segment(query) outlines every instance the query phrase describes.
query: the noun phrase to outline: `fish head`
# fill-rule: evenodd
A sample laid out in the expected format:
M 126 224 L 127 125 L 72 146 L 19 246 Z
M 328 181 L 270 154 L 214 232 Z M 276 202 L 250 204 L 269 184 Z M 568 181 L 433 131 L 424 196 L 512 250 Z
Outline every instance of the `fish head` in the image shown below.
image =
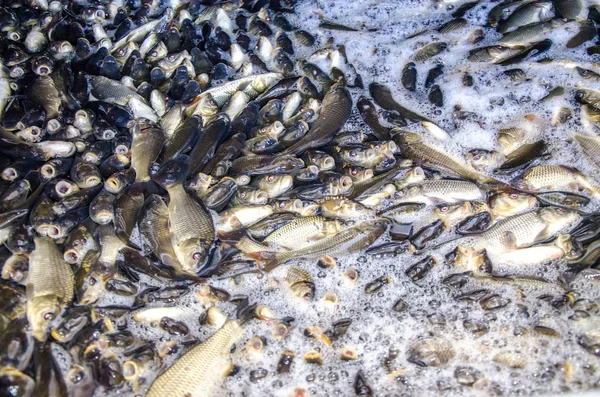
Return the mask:
M 269 175 L 263 178 L 263 182 L 261 185 L 261 189 L 270 193 L 274 196 L 277 196 L 289 190 L 293 187 L 293 177 L 289 175 Z
M 492 163 L 493 164 L 496 161 L 498 153 L 497 152 L 480 149 L 475 149 L 470 151 L 467 155 L 467 160 L 469 161 L 473 168 L 480 171 L 488 169 Z
M 277 168 L 289 170 L 298 169 L 302 169 L 305 165 L 304 161 L 301 159 L 291 155 L 285 155 L 279 156 L 273 160 L 273 166 Z
M 33 336 L 40 341 L 45 341 L 46 339 L 50 324 L 58 315 L 60 312 L 60 306 L 57 299 L 55 297 L 46 295 L 36 296 L 32 298 L 28 305 L 27 315 L 32 331 Z
M 419 195 L 421 191 L 421 187 L 417 185 L 410 185 L 408 186 L 398 190 L 394 193 L 394 199 L 401 200 L 405 201 L 418 196 Z
M 214 116 L 218 113 L 219 107 L 217 103 L 213 97 L 210 93 L 206 93 L 201 95 L 198 101 L 196 113 L 197 114 L 204 117 L 209 117 L 209 118 Z
M 305 300 L 309 301 L 313 299 L 315 292 L 315 287 L 313 283 L 306 281 L 294 283 L 291 287 L 292 292 L 297 296 Z
M 97 301 L 102 294 L 106 292 L 104 279 L 100 273 L 92 272 L 87 274 L 82 277 L 79 273 L 76 277 L 76 292 L 79 303 L 85 305 L 90 305 Z
M 555 242 L 556 245 L 563 250 L 566 259 L 570 261 L 577 260 L 583 255 L 584 251 L 582 244 L 571 236 L 570 234 L 559 234 L 556 239 Z
M 539 216 L 547 225 L 552 231 L 556 232 L 562 229 L 580 219 L 581 219 L 581 215 L 575 210 L 568 209 L 561 207 L 545 207 L 539 210 Z
M 463 202 L 465 203 L 455 204 L 456 205 L 442 204 L 435 207 L 433 211 L 437 218 L 445 222 L 451 222 L 455 220 L 461 219 L 466 216 L 471 214 L 472 210 L 469 202 Z
M 203 239 L 189 239 L 182 242 L 178 247 L 178 255 L 183 268 L 187 271 L 197 273 L 206 263 L 209 256 L 209 251 L 210 245 L 206 243 Z
M 535 196 L 516 192 L 503 192 L 490 197 L 490 207 L 493 213 L 497 216 L 505 217 L 526 211 L 535 207 L 537 203 Z
M 410 185 L 421 182 L 425 180 L 425 175 L 424 170 L 420 167 L 414 167 L 404 174 L 400 179 L 396 181 L 396 185 L 401 188 Z

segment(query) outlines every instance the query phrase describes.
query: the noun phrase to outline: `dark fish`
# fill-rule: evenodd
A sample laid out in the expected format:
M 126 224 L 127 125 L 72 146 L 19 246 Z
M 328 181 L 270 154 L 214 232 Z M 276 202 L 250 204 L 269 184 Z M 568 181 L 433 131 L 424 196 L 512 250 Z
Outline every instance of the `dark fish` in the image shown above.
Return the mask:
M 352 106 L 352 100 L 349 92 L 344 86 L 342 82 L 335 84 L 327 93 L 323 101 L 319 117 L 311 126 L 310 130 L 301 140 L 285 150 L 283 154 L 300 154 L 309 149 L 322 146 L 330 142 L 333 138 L 335 134 L 341 130 L 350 115 Z
M 198 172 L 214 157 L 217 146 L 226 138 L 229 130 L 230 122 L 229 117 L 224 114 L 220 114 L 217 118 L 209 123 L 204 129 L 196 144 L 189 154 L 190 158 L 190 175 L 196 174 Z
M 545 39 L 509 57 L 496 62 L 495 63 L 499 65 L 505 66 L 510 65 L 521 62 L 530 56 L 534 57 L 549 50 L 553 43 L 551 39 Z
M 380 124 L 378 114 L 376 109 L 374 105 L 367 97 L 361 96 L 358 101 L 356 106 L 362 118 L 365 122 L 371 129 L 376 137 L 380 140 L 389 140 L 389 129 L 385 127 Z
M 424 227 L 418 231 L 410 238 L 410 242 L 418 249 L 424 248 L 427 242 L 431 241 L 440 236 L 444 229 L 444 224 L 442 220 L 437 220 L 431 224 Z
M 417 73 L 416 65 L 412 62 L 408 62 L 404 67 L 402 73 L 401 80 L 402 84 L 407 90 L 412 91 L 416 91 Z
M 498 168 L 502 170 L 506 170 L 524 166 L 528 164 L 532 161 L 541 156 L 545 153 L 546 149 L 546 144 L 542 139 L 533 143 L 521 145 L 520 147 L 506 156 L 506 161 Z
M 594 21 L 588 19 L 580 23 L 580 28 L 579 32 L 568 41 L 566 45 L 567 48 L 574 48 L 586 42 L 591 40 L 597 35 L 596 28 Z M 571 3 L 575 3 L 575 1 Z
M 431 120 L 412 111 L 398 104 L 394 99 L 389 88 L 384 85 L 377 83 L 371 83 L 369 87 L 370 94 L 378 105 L 387 110 L 394 110 L 404 117 L 412 121 L 427 121 L 431 122 Z

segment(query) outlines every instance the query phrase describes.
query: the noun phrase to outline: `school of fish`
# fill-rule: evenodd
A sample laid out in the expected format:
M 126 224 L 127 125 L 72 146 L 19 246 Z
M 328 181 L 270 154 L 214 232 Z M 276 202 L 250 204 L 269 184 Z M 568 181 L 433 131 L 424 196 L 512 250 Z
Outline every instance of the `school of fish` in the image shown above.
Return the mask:
M 315 0 L 0 0 L 0 396 L 92 397 L 97 396 L 199 397 L 218 396 L 328 396 L 551 395 L 600 389 L 600 36 L 600 0 L 367 0 L 344 2 Z

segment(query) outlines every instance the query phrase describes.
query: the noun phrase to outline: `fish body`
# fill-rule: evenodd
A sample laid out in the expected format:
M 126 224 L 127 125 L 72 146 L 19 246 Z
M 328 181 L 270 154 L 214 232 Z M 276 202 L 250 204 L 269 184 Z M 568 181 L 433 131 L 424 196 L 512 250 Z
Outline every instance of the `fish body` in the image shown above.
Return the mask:
M 74 276 L 70 265 L 65 262 L 61 253 L 52 239 L 48 237 L 35 237 L 35 250 L 31 253 L 27 283 L 27 317 L 32 328 L 32 333 L 36 339 L 42 341 L 46 339 L 50 322 L 59 315 L 64 307 L 73 300 L 74 288 Z
M 167 395 L 175 397 L 206 397 L 217 385 L 216 380 L 223 376 L 226 372 L 229 354 L 232 346 L 241 337 L 242 329 L 236 320 L 229 320 L 218 331 L 183 355 L 170 367 L 155 379 L 147 393 L 147 397 L 161 397 Z

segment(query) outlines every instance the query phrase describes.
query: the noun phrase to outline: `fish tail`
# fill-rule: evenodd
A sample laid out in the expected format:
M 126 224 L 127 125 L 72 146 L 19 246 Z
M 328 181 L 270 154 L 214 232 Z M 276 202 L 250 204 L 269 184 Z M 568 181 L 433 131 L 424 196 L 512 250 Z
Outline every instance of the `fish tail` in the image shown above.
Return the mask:
M 261 258 L 263 262 L 260 268 L 265 272 L 270 272 L 284 262 L 286 261 L 281 259 L 277 253 L 271 252 L 261 252 Z
M 236 317 L 240 325 L 254 318 L 255 318 L 255 310 L 258 304 L 254 303 L 250 303 L 248 298 L 244 298 L 238 305 L 236 312 Z

